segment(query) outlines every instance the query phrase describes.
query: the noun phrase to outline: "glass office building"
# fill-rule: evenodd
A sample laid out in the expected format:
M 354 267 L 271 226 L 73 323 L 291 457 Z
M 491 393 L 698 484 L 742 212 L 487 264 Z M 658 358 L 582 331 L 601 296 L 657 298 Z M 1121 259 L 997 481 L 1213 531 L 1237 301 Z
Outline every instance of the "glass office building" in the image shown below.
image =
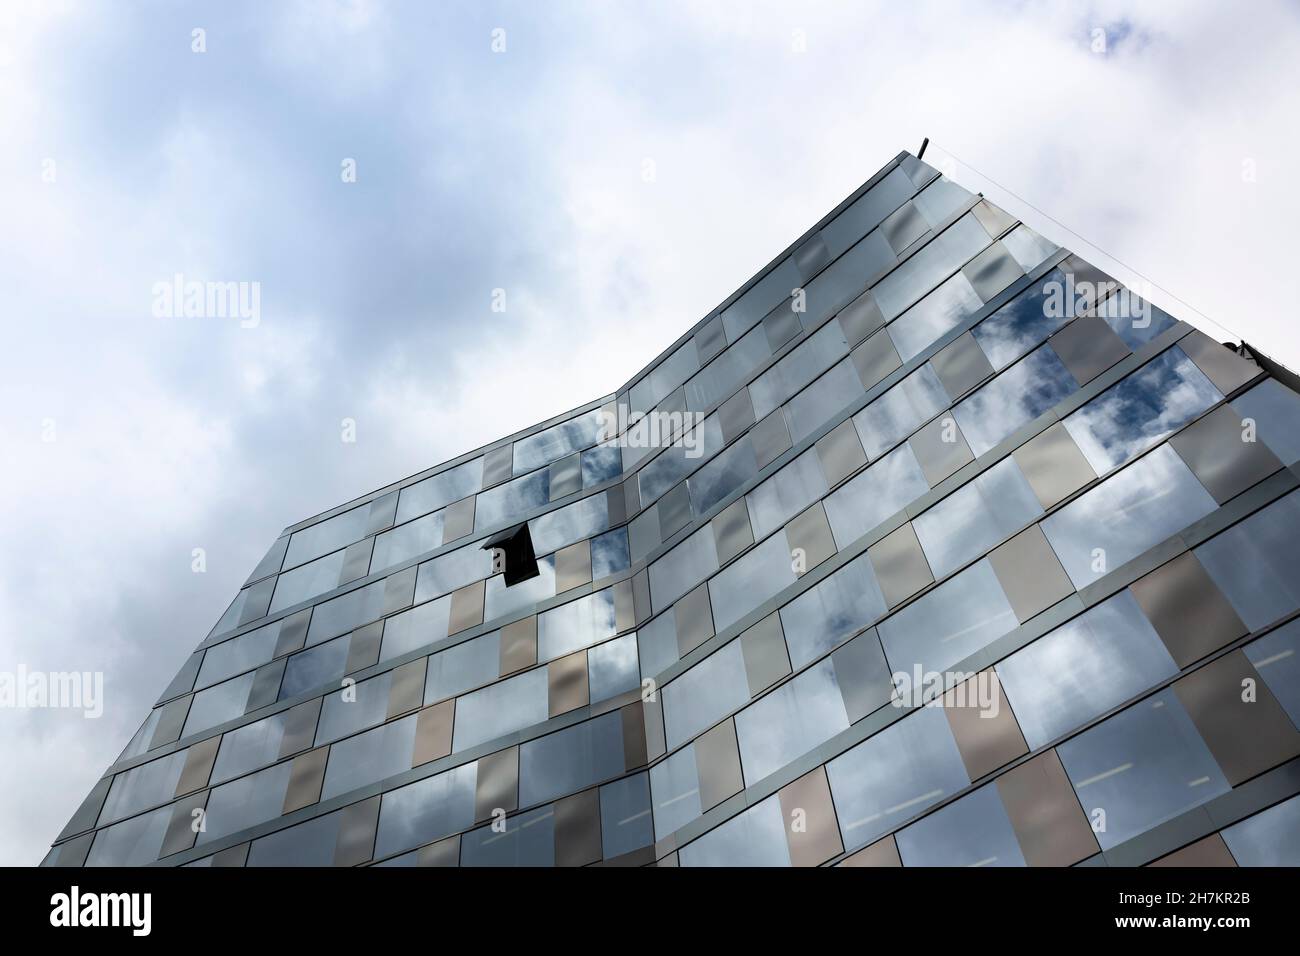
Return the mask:
M 675 866 L 1300 865 L 1300 399 L 1286 370 L 1221 343 L 1136 297 L 1089 264 L 904 152 L 614 394 L 285 529 L 63 831 L 45 860 L 48 865 L 342 866 L 645 865 Z

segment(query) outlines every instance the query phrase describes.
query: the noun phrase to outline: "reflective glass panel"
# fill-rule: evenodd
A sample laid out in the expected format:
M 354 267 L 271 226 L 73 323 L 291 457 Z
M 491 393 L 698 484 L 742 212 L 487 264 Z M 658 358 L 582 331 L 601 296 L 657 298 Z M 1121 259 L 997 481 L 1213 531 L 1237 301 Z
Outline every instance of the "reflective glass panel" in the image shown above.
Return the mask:
M 996 666 L 999 680 L 1014 710 L 1024 737 L 1032 748 L 1038 748 L 1176 673 L 1178 668 L 1127 589 L 1011 655 Z
M 1155 444 L 1224 397 L 1176 345 L 1167 350 L 1084 405 L 1064 419 L 1065 426 L 1098 475 L 1103 475 Z
M 970 782 L 942 709 L 926 706 L 902 718 L 825 765 L 838 816 L 845 849 L 854 849 L 872 842 L 946 796 L 965 787 Z
M 1099 809 L 1105 812 L 1106 828 L 1094 834 L 1105 851 L 1230 789 L 1220 770 L 1173 690 L 1168 688 L 1058 746 L 1057 751 L 1085 812 L 1093 819 Z
M 1080 589 L 1216 509 L 1216 503 L 1170 446 L 1163 445 L 1080 496 L 1043 521 L 1040 526 L 1076 587 Z

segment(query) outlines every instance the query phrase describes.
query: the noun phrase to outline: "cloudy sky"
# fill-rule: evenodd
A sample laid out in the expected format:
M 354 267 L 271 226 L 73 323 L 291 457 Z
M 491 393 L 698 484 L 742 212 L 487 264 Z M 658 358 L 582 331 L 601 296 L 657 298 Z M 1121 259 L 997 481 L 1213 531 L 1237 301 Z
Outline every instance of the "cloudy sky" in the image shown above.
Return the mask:
M 106 709 L 98 721 L 62 710 L 0 709 L 0 863 L 35 863 L 284 525 L 613 390 L 893 156 L 931 137 L 928 160 L 1119 275 L 1156 283 L 1155 301 L 1193 322 L 1196 310 L 1292 366 L 1300 367 L 1289 296 L 1300 196 L 1291 175 L 1300 147 L 1300 16 L 1294 3 L 826 3 L 66 3 L 9 0 L 0 6 L 0 275 L 4 343 L 0 350 L 0 671 L 103 671 Z M 154 285 L 173 278 L 260 283 L 260 321 L 155 316 Z M 356 443 L 340 441 L 342 419 L 356 421 Z M 491 311 L 493 289 L 506 289 L 507 312 Z M 193 549 L 205 549 L 206 572 L 192 571 Z

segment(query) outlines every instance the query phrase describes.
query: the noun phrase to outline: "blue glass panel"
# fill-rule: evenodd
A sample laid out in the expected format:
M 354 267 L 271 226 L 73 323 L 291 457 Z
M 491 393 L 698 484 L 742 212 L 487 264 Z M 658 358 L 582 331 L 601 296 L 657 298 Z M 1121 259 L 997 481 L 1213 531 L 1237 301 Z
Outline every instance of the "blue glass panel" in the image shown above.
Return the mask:
M 1081 725 L 1178 672 L 1178 667 L 1127 589 L 1039 639 L 997 664 L 996 670 L 1028 744 L 1035 749 Z
M 910 444 L 904 444 L 877 461 L 825 498 L 824 507 L 838 550 L 844 549 L 927 491 L 929 487 Z
M 1253 632 L 1300 606 L 1300 563 L 1295 556 L 1295 543 L 1300 533 L 1300 492 L 1292 492 L 1197 548 L 1195 552 L 1211 577 L 1228 598 L 1238 615 Z
M 1257 438 L 1265 443 L 1284 464 L 1290 465 L 1300 460 L 1300 396 L 1276 380 L 1269 378 L 1231 402 L 1232 407 L 1238 411 L 1243 419 L 1250 418 L 1255 422 Z
M 742 649 L 739 640 L 733 640 L 724 647 L 687 670 L 662 688 L 664 720 L 669 750 L 674 749 L 715 724 L 725 716 L 748 703 L 750 698 Z
M 1077 390 L 1078 384 L 1049 346 L 1044 345 L 988 382 L 954 407 L 954 414 L 974 455 L 978 457 L 1000 442 L 1021 426 L 1029 422 Z
M 1064 275 L 1055 268 L 1039 282 L 1003 306 L 972 329 L 972 334 L 995 370 L 1000 370 L 1043 342 L 1070 319 L 1064 309 L 1047 307 L 1048 291 L 1053 283 L 1064 286 Z
M 780 619 L 786 638 L 792 667 L 797 670 L 846 641 L 856 633 L 874 622 L 885 610 L 884 601 L 868 558 L 864 553 L 826 578 L 781 609 Z
M 832 660 L 827 658 L 785 683 L 738 714 L 735 723 L 745 780 L 749 786 L 775 772 L 848 727 L 849 723 Z
M 985 559 L 963 571 L 882 622 L 879 627 L 881 642 L 892 671 L 910 674 L 919 666 L 922 673 L 947 670 L 1019 625 L 989 562 Z
M 1056 748 L 1081 804 L 1091 819 L 1099 821 L 1098 810 L 1104 811 L 1106 828 L 1093 830 L 1104 851 L 1227 791 L 1230 787 L 1173 690 L 1166 689 L 1060 745 Z
M 679 864 L 688 867 L 778 867 L 790 865 L 788 845 L 785 834 L 783 815 L 778 797 L 774 795 L 732 818 L 681 849 L 679 853 Z
M 1027 866 L 1017 838 L 995 785 L 989 784 L 927 816 L 895 834 L 898 850 L 904 866 L 979 867 Z
M 930 365 L 926 364 L 895 385 L 853 417 L 853 421 L 869 458 L 874 459 L 909 435 L 917 428 L 948 406 L 949 397 Z
M 970 782 L 942 709 L 925 706 L 901 719 L 825 765 L 837 812 L 844 845 L 847 851 L 867 845 L 946 796 L 966 787 Z
M 1300 620 L 1295 620 L 1277 629 L 1247 646 L 1244 650 L 1247 657 L 1291 718 L 1293 723 L 1300 728 Z
M 520 802 L 524 805 L 546 802 L 624 774 L 624 758 L 622 720 L 621 714 L 616 711 L 520 745 Z
M 1064 419 L 1064 425 L 1098 475 L 1104 475 L 1160 441 L 1222 399 L 1222 395 L 1176 345 L 1167 350 L 1082 406 Z
M 1239 866 L 1261 867 L 1266 866 L 1300 867 L 1300 797 L 1294 797 L 1223 830 L 1222 837 Z
M 1044 520 L 1040 526 L 1076 587 L 1081 589 L 1106 573 L 1117 568 L 1216 509 L 1216 503 L 1170 446 L 1163 445 L 1115 474 Z
M 470 763 L 385 793 L 382 798 L 375 847 L 375 857 L 381 857 L 429 843 L 471 826 L 474 822 L 477 763 Z
M 603 855 L 605 859 L 611 859 L 648 845 L 654 841 L 648 773 L 640 773 L 606 785 L 600 789 L 600 803 Z

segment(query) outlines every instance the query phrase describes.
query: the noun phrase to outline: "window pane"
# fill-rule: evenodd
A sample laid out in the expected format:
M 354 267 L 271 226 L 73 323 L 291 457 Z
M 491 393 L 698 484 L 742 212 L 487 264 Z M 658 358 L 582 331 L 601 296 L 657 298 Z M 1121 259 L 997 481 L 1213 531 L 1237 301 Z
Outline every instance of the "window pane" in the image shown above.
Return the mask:
M 711 407 L 732 394 L 747 380 L 754 369 L 771 355 L 763 328 L 756 328 L 746 334 L 737 342 L 728 348 L 709 365 L 688 382 L 685 389 L 687 408 L 694 410 L 702 410 Z
M 1300 619 L 1289 623 L 1245 647 L 1244 652 L 1296 726 L 1300 728 Z
M 319 645 L 293 655 L 287 659 L 285 671 L 281 684 L 279 699 L 288 699 L 325 684 L 334 682 L 343 676 L 347 661 L 350 638 L 345 636 Z
M 665 396 L 699 369 L 698 351 L 693 338 L 686 342 L 632 387 L 629 400 L 633 411 L 643 411 L 651 409 Z
M 759 700 L 736 716 L 736 729 L 746 784 L 750 785 L 775 772 L 848 727 L 849 723 L 832 660 L 827 658 Z
M 209 794 L 204 819 L 206 828 L 197 834 L 196 845 L 275 819 L 281 814 L 293 762 L 288 761 L 214 788 Z
M 418 604 L 438 596 L 448 594 L 459 588 L 492 575 L 492 554 L 475 543 L 444 554 L 418 566 L 414 601 Z
M 1166 689 L 1057 747 L 1058 753 L 1086 814 L 1095 819 L 1097 809 L 1105 811 L 1106 828 L 1095 834 L 1103 851 L 1205 802 L 1230 789 L 1226 780 L 1172 689 Z
M 269 613 L 303 602 L 338 586 L 346 551 L 338 551 L 280 575 L 276 581 L 275 592 L 269 608 Z
M 603 855 L 605 859 L 611 859 L 648 845 L 654 841 L 648 774 L 642 773 L 603 786 L 600 791 Z
M 755 537 L 760 539 L 782 526 L 791 518 L 825 495 L 827 487 L 818 462 L 815 449 L 810 449 L 752 490 L 746 498 L 750 519 Z
M 845 850 L 863 847 L 946 796 L 970 784 L 943 710 L 927 705 L 892 724 L 826 765 L 828 778 L 837 809 Z
M 97 825 L 101 826 L 151 807 L 170 802 L 173 798 L 185 764 L 188 751 L 184 750 L 133 768 L 116 775 L 113 779 L 99 816 Z
M 413 557 L 435 549 L 442 545 L 443 511 L 438 511 L 376 536 L 371 563 L 371 572 L 376 573 L 401 563 Z
M 1127 589 L 1018 651 L 996 666 L 998 678 L 1011 703 L 1023 733 L 1031 748 L 1038 748 L 1176 673 L 1178 668 Z
M 1049 307 L 1048 293 L 1053 287 L 1064 288 L 1065 276 L 1058 270 L 1053 270 L 1038 283 L 999 309 L 972 329 L 972 334 L 984 352 L 994 369 L 1000 370 L 1046 340 L 1055 331 L 1065 324 L 1070 318 L 1065 308 Z
M 885 318 L 891 319 L 901 314 L 909 306 L 989 244 L 991 239 L 972 214 L 967 214 L 883 279 L 872 290 Z
M 549 499 L 549 471 L 543 470 L 510 481 L 478 494 L 475 503 L 474 527 L 476 531 L 505 524 L 519 519 L 527 512 L 547 503 Z
M 336 743 L 331 747 L 321 795 L 322 800 L 377 782 L 411 767 L 415 738 L 417 715 L 413 714 L 399 720 L 384 724 L 367 732 Z
M 885 611 L 884 601 L 868 558 L 864 553 L 832 574 L 781 609 L 780 619 L 786 638 L 792 667 L 797 670 L 828 651 L 836 647 L 873 622 Z
M 426 705 L 453 697 L 495 681 L 499 677 L 500 663 L 500 631 L 490 633 L 447 649 L 429 657 L 427 667 L 424 701 Z
M 514 473 L 521 474 L 551 463 L 574 452 L 594 445 L 600 433 L 603 420 L 601 409 L 596 409 L 516 441 L 513 448 Z
M 255 675 L 253 671 L 243 675 L 195 694 L 185 721 L 182 737 L 197 733 L 243 715 Z
M 387 672 L 328 695 L 324 698 L 316 736 L 316 745 L 320 746 L 382 722 L 386 718 L 392 672 Z
M 614 635 L 617 630 L 614 589 L 607 588 L 544 612 L 538 616 L 538 662 L 549 661 L 594 644 Z
M 691 822 L 702 814 L 698 771 L 693 743 L 651 768 L 650 775 L 654 804 L 654 823 L 656 839 L 661 839 Z
M 1026 866 L 1018 840 L 995 786 L 990 783 L 900 831 L 896 836 L 898 851 L 905 866 L 978 867 L 995 866 Z
M 825 498 L 824 507 L 837 547 L 844 549 L 915 499 L 930 489 L 910 444 L 904 444 L 876 462 Z
M 504 832 L 497 832 L 490 824 L 463 835 L 461 839 L 461 865 L 467 867 L 500 867 L 553 866 L 555 857 L 555 832 L 554 807 L 550 805 L 506 819 Z
M 705 514 L 715 505 L 741 487 L 757 474 L 758 469 L 750 438 L 746 436 L 735 443 L 688 479 L 688 489 L 692 511 L 697 516 Z
M 1256 425 L 1258 438 L 1266 444 L 1284 464 L 1290 465 L 1300 460 L 1300 396 L 1276 380 L 1269 378 L 1239 397 L 1233 399 L 1231 404 L 1243 417 L 1253 419 Z
M 710 580 L 708 585 L 715 630 L 722 631 L 795 581 L 790 548 L 784 531 L 779 531 L 741 557 Z
M 158 810 L 108 827 L 97 832 L 86 860 L 86 866 L 143 866 L 156 860 L 172 816 L 172 808 L 165 807 Z
M 535 554 L 546 554 L 606 530 L 609 523 L 606 494 L 598 493 L 531 520 L 529 526 Z
M 275 622 L 207 649 L 194 686 L 199 689 L 210 686 L 232 676 L 254 668 L 271 660 L 276 644 L 282 622 Z
M 734 640 L 721 649 L 686 671 L 662 688 L 664 720 L 669 749 L 674 749 L 718 722 L 726 715 L 748 703 L 749 693 L 741 643 Z
M 692 589 L 718 568 L 718 562 L 711 525 L 705 525 L 650 565 L 649 576 L 654 608 L 660 610 L 673 603 L 680 597 Z
M 678 854 L 681 865 L 693 867 L 718 866 L 732 867 L 789 866 L 790 862 L 782 812 L 778 797 L 774 795 L 729 820 L 681 849 Z
M 879 630 L 883 648 L 893 671 L 911 673 L 918 666 L 922 672 L 947 670 L 1019 625 L 988 560 L 984 559 L 939 586 L 881 623 Z
M 325 867 L 332 865 L 342 814 L 341 810 L 253 841 L 250 847 L 246 865 L 251 867 L 270 866 Z
M 1013 458 L 1007 457 L 913 520 L 913 527 L 935 577 L 940 578 L 981 554 L 1042 513 L 1041 505 Z
M 593 647 L 588 654 L 590 700 L 595 703 L 609 699 L 637 688 L 640 683 L 637 649 L 637 638 L 634 632 Z
M 382 614 L 384 603 L 384 581 L 380 580 L 317 605 L 313 608 L 306 643 L 310 646 L 337 636 L 378 618 Z
M 1160 441 L 1224 397 L 1177 346 L 1169 349 L 1092 400 L 1064 419 L 1065 426 L 1098 475 L 1103 475 Z
M 1300 796 L 1292 798 L 1223 830 L 1221 835 L 1239 866 L 1300 866 Z
M 1216 503 L 1169 445 L 1164 445 L 1107 479 L 1043 521 L 1041 527 L 1076 587 L 1082 588 L 1216 509 Z
M 474 822 L 474 808 L 477 763 L 470 763 L 386 793 L 382 797 L 374 856 L 380 857 L 426 844 L 468 827 Z
M 864 388 L 851 359 L 846 358 L 835 365 L 825 374 L 793 398 L 785 408 L 785 413 L 792 443 L 797 443 L 814 432 L 858 398 L 864 394 Z
M 1195 549 L 1195 553 L 1214 581 L 1228 598 L 1236 612 L 1252 631 L 1258 629 L 1300 606 L 1300 564 L 1295 557 L 1295 542 L 1300 531 L 1300 493 L 1293 492 Z
M 1134 351 L 1174 325 L 1174 321 L 1168 314 L 1126 291 L 1108 297 L 1098 306 L 1098 313 L 1130 349 Z M 1144 309 L 1150 310 L 1148 315 Z
M 842 330 L 837 321 L 831 321 L 814 333 L 751 383 L 749 390 L 756 418 L 761 419 L 782 404 L 836 361 L 848 354 L 848 345 Z
M 481 485 L 483 459 L 479 457 L 422 480 L 400 490 L 395 522 L 402 523 L 410 519 L 439 509 L 452 502 L 460 500 L 478 491 Z
M 369 519 L 369 502 L 293 533 L 288 546 L 284 567 L 290 568 L 335 550 L 360 539 L 365 536 Z
M 965 275 L 957 272 L 886 328 L 903 362 L 908 361 L 923 351 L 950 330 L 979 311 L 984 304 Z
M 692 473 L 721 449 L 725 441 L 718 415 L 714 414 L 705 419 L 701 425 L 697 425 L 693 432 L 693 440 L 698 443 L 688 456 L 688 449 L 679 444 L 665 449 L 638 473 L 638 481 L 641 503 L 646 508 L 678 482 Z M 630 441 L 638 438 L 638 432 L 629 429 Z M 639 436 L 648 441 L 652 436 Z
M 548 680 L 546 668 L 536 668 L 522 674 L 466 695 L 456 701 L 455 725 L 453 751 L 461 751 L 536 724 L 544 723 L 548 718 Z
M 603 578 L 627 569 L 630 565 L 627 530 L 624 526 L 591 539 L 592 580 L 599 581 Z
M 931 366 L 927 363 L 894 386 L 853 417 L 854 422 L 869 458 L 874 459 L 906 437 L 919 426 L 947 407 L 949 399 Z
M 210 782 L 217 784 L 273 763 L 278 759 L 287 717 L 286 711 L 227 732 L 222 737 Z
M 581 462 L 582 482 L 584 489 L 618 477 L 622 472 L 622 462 L 621 451 L 616 445 L 593 448 L 582 453 Z
M 523 805 L 545 802 L 622 774 L 624 770 L 624 757 L 621 714 L 616 711 L 520 745 L 520 800 Z
M 1007 369 L 954 407 L 954 414 L 974 455 L 978 457 L 1000 442 L 1022 425 L 1027 423 L 1077 390 L 1077 383 L 1048 345 L 1044 345 L 1019 362 Z

